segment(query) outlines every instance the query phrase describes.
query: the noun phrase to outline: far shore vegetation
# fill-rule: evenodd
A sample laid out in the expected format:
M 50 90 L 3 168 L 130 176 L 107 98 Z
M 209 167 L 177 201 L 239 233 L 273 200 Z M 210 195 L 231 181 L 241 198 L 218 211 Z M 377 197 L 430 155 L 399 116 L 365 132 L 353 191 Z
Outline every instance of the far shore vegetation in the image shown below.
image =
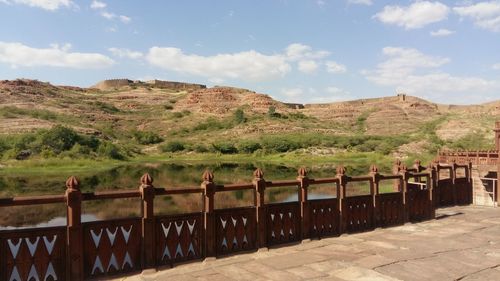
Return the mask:
M 397 156 L 398 148 L 408 143 L 421 139 L 427 139 L 429 143 L 425 152 L 408 152 L 401 158 L 409 164 L 415 159 L 429 161 L 433 159 L 438 149 L 444 146 L 459 149 L 474 149 L 488 147 L 489 142 L 483 135 L 473 134 L 467 135 L 453 142 L 446 142 L 435 137 L 435 127 L 440 121 L 428 123 L 418 133 L 411 135 L 381 136 L 357 135 L 330 135 L 318 133 L 293 133 L 266 135 L 253 139 L 237 139 L 208 142 L 185 140 L 181 138 L 166 140 L 153 132 L 145 131 L 133 131 L 128 142 L 78 133 L 72 128 L 58 125 L 48 129 L 41 129 L 31 133 L 0 136 L 0 173 L 53 173 L 93 171 L 127 163 L 183 161 L 216 162 L 256 162 L 285 163 L 291 165 L 320 164 L 324 163 L 362 165 L 378 164 L 388 168 Z M 240 112 L 236 111 L 233 118 L 238 122 L 245 122 L 245 116 Z M 207 123 L 201 123 L 198 127 L 215 126 Z

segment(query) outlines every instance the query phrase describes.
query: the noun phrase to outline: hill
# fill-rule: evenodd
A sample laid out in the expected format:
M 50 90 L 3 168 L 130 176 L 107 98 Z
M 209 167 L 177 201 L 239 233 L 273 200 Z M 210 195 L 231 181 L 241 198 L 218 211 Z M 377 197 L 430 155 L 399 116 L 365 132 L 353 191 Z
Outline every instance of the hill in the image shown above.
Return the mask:
M 148 82 L 121 79 L 104 81 L 91 88 L 57 86 L 33 80 L 0 81 L 0 136 L 3 140 L 3 158 L 18 154 L 21 149 L 12 144 L 22 136 L 36 133 L 40 129 L 47 130 L 58 125 L 70 128 L 83 136 L 93 136 L 97 139 L 114 145 L 128 155 L 177 150 L 201 152 L 215 150 L 222 152 L 220 145 L 235 146 L 230 152 L 240 151 L 252 152 L 256 150 L 283 152 L 301 149 L 314 149 L 320 153 L 333 153 L 340 150 L 352 150 L 363 151 L 378 150 L 399 155 L 428 151 L 432 152 L 441 147 L 461 147 L 469 145 L 488 147 L 492 137 L 490 132 L 495 120 L 500 118 L 500 101 L 479 105 L 460 106 L 437 104 L 415 97 L 405 95 L 322 104 L 287 104 L 273 99 L 267 95 L 244 89 L 225 87 L 207 88 L 203 85 L 155 80 Z M 242 148 L 252 141 L 256 149 Z M 172 149 L 172 142 L 178 143 L 178 149 Z

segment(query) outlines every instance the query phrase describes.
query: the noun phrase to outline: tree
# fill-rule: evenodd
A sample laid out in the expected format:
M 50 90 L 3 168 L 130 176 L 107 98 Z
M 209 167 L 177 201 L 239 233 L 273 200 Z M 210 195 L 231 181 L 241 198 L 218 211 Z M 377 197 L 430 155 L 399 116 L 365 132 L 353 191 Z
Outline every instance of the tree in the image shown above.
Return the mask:
M 246 118 L 242 109 L 237 109 L 234 113 L 234 119 L 237 124 L 245 123 L 246 122 Z

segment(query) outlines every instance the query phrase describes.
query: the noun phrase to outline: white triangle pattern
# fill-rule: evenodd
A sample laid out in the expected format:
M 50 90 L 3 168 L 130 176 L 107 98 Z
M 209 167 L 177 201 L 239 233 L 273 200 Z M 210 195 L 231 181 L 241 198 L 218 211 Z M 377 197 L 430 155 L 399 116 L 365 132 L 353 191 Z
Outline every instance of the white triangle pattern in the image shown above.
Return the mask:
M 195 254 L 194 247 L 192 243 L 190 243 L 187 254 L 189 256 L 190 253 L 194 254 L 192 255 L 194 256 Z
M 16 266 L 14 266 L 10 277 L 9 280 L 10 281 L 22 281 L 20 275 Z
M 94 275 L 97 268 L 101 273 L 104 273 L 104 269 L 100 258 L 101 257 L 97 256 L 95 261 L 93 267 L 91 274 L 92 275 Z
M 57 235 L 53 235 L 52 241 L 49 241 L 47 237 L 45 235 L 43 238 L 45 246 L 49 255 L 51 255 L 54 248 L 55 243 L 57 238 Z
M 183 220 L 179 226 L 177 223 L 178 222 L 175 222 L 176 232 L 177 230 L 177 234 L 179 237 L 182 230 L 183 224 L 184 226 L 184 222 Z
M 130 236 L 133 226 L 134 225 L 130 225 L 130 227 L 128 231 L 127 232 L 123 226 L 122 225 L 121 229 L 123 236 L 125 240 L 125 244 L 129 244 L 128 243 Z
M 189 221 L 187 221 L 189 231 L 192 236 L 194 228 L 194 227 L 196 223 L 196 219 L 195 221 L 194 219 L 192 224 L 189 224 Z
M 168 257 L 168 259 L 171 259 L 170 250 L 169 252 L 168 245 L 166 245 L 162 256 L 162 260 L 166 257 Z
M 54 281 L 58 280 L 58 279 L 53 266 L 52 263 L 53 262 L 49 262 L 46 273 L 44 279 L 45 280 L 47 280 L 51 276 Z
M 170 229 L 172 223 L 170 222 L 168 226 L 169 227 L 164 227 L 166 226 L 162 223 L 161 225 L 163 230 L 164 236 L 166 238 L 168 238 L 168 236 Z
M 27 280 L 32 281 L 30 280 L 40 281 L 39 276 L 38 278 L 38 273 L 36 269 L 35 265 L 32 265 L 30 270 L 28 276 Z
M 107 271 L 109 272 L 112 266 L 116 269 L 114 270 L 119 270 L 119 269 L 116 257 L 115 256 L 113 252 L 111 255 L 111 256 L 108 266 Z
M 99 234 L 96 235 L 94 231 L 95 230 L 90 230 L 91 235 L 94 243 L 94 244 L 97 249 L 100 243 L 100 241 L 102 234 L 103 230 L 101 227 Z
M 122 265 L 122 269 L 125 269 L 125 265 L 127 265 L 127 264 L 132 268 L 133 268 L 133 264 L 130 256 L 127 250 L 125 257 L 124 256 L 124 260 Z
M 33 242 L 32 244 L 30 238 L 25 238 L 25 241 L 28 247 L 31 257 L 34 257 L 34 255 L 36 251 L 38 243 L 39 243 L 40 237 L 36 237 L 34 244 Z
M 115 227 L 115 228 L 114 232 L 112 232 L 108 229 L 110 228 L 106 228 L 106 230 L 111 246 L 115 245 L 114 244 L 114 243 L 118 229 L 118 227 Z
M 178 244 L 177 247 L 175 255 L 176 259 L 179 254 L 181 256 L 179 257 L 184 257 L 184 255 L 180 244 Z
M 12 239 L 7 239 L 8 244 L 12 255 L 14 259 L 16 258 L 19 251 L 20 246 L 22 242 L 22 240 L 20 237 L 16 245 L 12 241 Z

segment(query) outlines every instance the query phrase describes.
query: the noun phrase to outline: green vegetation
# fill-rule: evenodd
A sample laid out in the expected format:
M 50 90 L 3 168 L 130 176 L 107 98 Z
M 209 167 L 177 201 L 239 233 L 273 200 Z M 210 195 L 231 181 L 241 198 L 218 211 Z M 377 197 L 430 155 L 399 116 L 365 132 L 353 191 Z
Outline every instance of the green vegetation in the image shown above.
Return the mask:
M 487 150 L 494 149 L 491 140 L 486 139 L 485 133 L 480 132 L 474 132 L 466 135 L 448 145 L 449 149 L 464 150 Z
M 94 136 L 81 135 L 72 129 L 58 125 L 48 130 L 38 130 L 37 132 L 11 136 L 5 136 L 0 138 L 0 155 L 5 159 L 15 159 L 22 160 L 34 157 L 50 158 L 55 157 L 88 158 L 93 158 L 100 157 L 114 159 L 124 159 L 124 153 L 115 145 L 108 141 L 98 139 Z
M 171 141 L 173 142 L 169 142 L 159 147 L 162 152 L 175 152 L 182 151 L 185 149 L 185 145 L 182 142 L 178 141 Z
M 148 131 L 134 131 L 133 134 L 134 139 L 140 144 L 144 145 L 153 144 L 159 143 L 163 141 L 163 137 L 162 139 L 157 133 Z
M 33 118 L 44 120 L 53 121 L 68 121 L 68 116 L 57 114 L 51 111 L 42 109 L 27 109 L 11 106 L 4 107 L 0 107 L 0 117 L 7 118 L 16 118 L 26 116 Z M 72 119 L 74 118 L 69 118 Z
M 234 112 L 233 116 L 235 123 L 239 124 L 244 123 L 247 121 L 246 116 L 245 118 L 244 111 L 242 109 L 238 109 Z

